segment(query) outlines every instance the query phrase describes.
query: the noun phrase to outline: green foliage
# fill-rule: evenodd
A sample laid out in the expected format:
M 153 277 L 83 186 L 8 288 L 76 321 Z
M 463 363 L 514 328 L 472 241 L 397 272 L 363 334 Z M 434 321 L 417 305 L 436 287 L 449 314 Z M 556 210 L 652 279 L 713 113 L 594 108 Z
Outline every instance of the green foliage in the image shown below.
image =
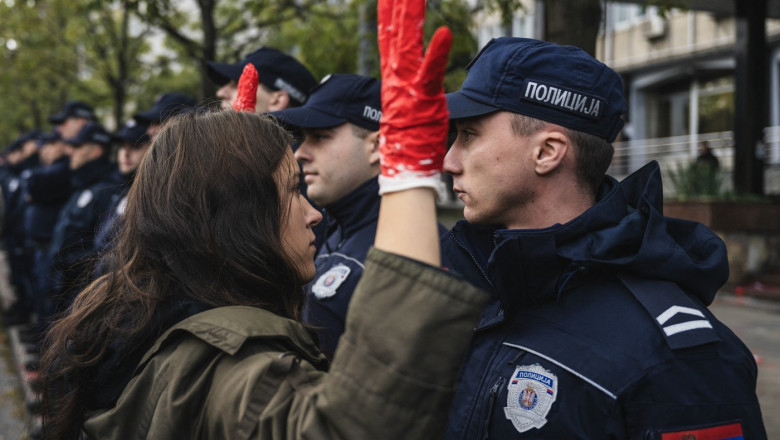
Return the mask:
M 492 12 L 498 12 L 501 18 L 502 25 L 511 29 L 512 22 L 516 11 L 526 9 L 522 1 L 523 0 L 488 0 L 486 2 L 488 10 Z
M 67 100 L 78 99 L 94 105 L 102 121 L 110 127 L 120 124 L 136 111 L 150 107 L 158 94 L 175 90 L 208 100 L 214 100 L 214 88 L 205 75 L 206 61 L 234 62 L 263 45 L 273 46 L 292 54 L 306 64 L 318 78 L 333 72 L 360 72 L 379 77 L 379 59 L 376 38 L 376 0 L 199 0 L 193 5 L 169 0 L 0 0 L 0 92 L 4 105 L 0 107 L 0 147 L 9 143 L 21 133 L 34 128 L 51 129 L 46 117 L 60 110 Z M 425 32 L 427 40 L 441 24 L 451 27 L 454 39 L 445 81 L 446 91 L 458 90 L 466 76 L 465 67 L 478 51 L 471 8 L 467 0 L 429 0 Z M 516 9 L 519 0 L 496 0 L 493 5 Z
M 682 164 L 678 163 L 669 173 L 670 178 L 675 189 L 675 198 L 679 200 L 702 199 L 717 199 L 722 198 L 726 195 L 722 190 L 724 177 L 722 171 L 718 168 L 699 163 L 694 162 L 689 164 Z
M 357 71 L 359 11 L 360 2 L 347 2 L 334 4 L 323 2 L 312 7 L 306 15 L 268 28 L 267 44 L 294 55 L 310 69 L 315 78 L 319 80 L 329 73 L 353 73 Z M 372 39 L 374 43 L 374 53 L 376 53 L 376 36 L 375 31 Z
M 444 83 L 445 91 L 450 92 L 459 90 L 467 74 L 466 67 L 478 52 L 477 41 L 474 35 L 474 23 L 471 18 L 472 11 L 466 0 L 440 0 L 436 2 L 429 0 L 428 5 L 426 25 L 426 37 L 430 38 L 435 30 L 441 26 L 447 26 L 452 30 L 453 42 Z

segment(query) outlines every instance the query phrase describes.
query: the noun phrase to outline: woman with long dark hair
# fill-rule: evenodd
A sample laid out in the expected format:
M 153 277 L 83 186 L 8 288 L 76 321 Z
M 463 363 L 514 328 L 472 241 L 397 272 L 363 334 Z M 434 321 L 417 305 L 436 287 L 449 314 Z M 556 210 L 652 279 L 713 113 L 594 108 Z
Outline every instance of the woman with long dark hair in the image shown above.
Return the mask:
M 201 114 L 191 113 L 174 119 L 163 128 L 143 160 L 128 198 L 123 227 L 115 247 L 109 255 L 108 272 L 78 295 L 68 314 L 56 322 L 48 333 L 43 366 L 47 406 L 44 427 L 45 438 L 76 439 L 85 432 L 88 438 L 428 438 L 442 427 L 458 366 L 483 298 L 479 292 L 442 271 L 375 248 L 366 264 L 364 280 L 351 310 L 345 339 L 330 367 L 305 328 L 298 323 L 304 284 L 314 276 L 312 227 L 321 217 L 299 192 L 300 172 L 290 150 L 288 136 L 272 119 L 254 114 L 227 111 Z M 396 214 L 405 220 L 430 220 L 430 228 L 417 225 L 417 247 L 422 239 L 427 249 L 419 259 L 436 265 L 438 253 L 432 191 L 420 189 L 387 195 L 401 197 L 417 191 L 425 192 L 427 211 L 388 208 L 384 214 L 386 230 L 377 234 L 392 242 Z M 386 250 L 417 257 L 416 251 L 389 243 Z
M 375 242 L 366 259 L 364 273 L 352 299 L 343 336 L 330 366 L 299 319 L 304 284 L 315 275 L 313 226 L 322 218 L 299 191 L 300 173 L 289 146 L 289 136 L 270 118 L 242 112 L 190 113 L 169 121 L 155 138 L 138 171 L 129 194 L 121 233 L 108 259 L 107 273 L 79 294 L 70 309 L 48 332 L 42 365 L 45 409 L 44 436 L 49 439 L 304 439 L 427 439 L 441 437 L 460 364 L 486 296 L 461 280 L 441 270 L 434 198 L 447 135 L 447 112 L 442 83 L 451 38 L 447 30 L 439 30 L 422 58 L 423 0 L 379 0 L 378 31 L 383 73 L 381 204 Z

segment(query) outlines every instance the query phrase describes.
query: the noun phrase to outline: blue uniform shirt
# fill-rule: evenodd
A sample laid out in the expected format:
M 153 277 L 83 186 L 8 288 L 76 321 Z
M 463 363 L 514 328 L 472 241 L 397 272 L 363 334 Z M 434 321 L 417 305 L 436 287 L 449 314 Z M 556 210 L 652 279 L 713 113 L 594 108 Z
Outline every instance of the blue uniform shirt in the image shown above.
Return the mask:
M 36 168 L 27 179 L 26 189 L 29 199 L 24 215 L 24 222 L 28 238 L 36 243 L 44 243 L 48 244 L 51 239 L 53 231 L 59 212 L 70 196 L 70 179 L 69 158 L 65 156 L 49 165 Z
M 50 278 L 52 282 L 50 294 L 72 293 L 92 275 L 89 265 L 91 259 L 94 255 L 93 242 L 97 227 L 107 215 L 113 195 L 120 190 L 122 182 L 118 180 L 114 166 L 104 159 L 98 159 L 84 165 L 72 173 L 71 178 L 72 195 L 59 214 L 54 230 L 49 251 L 51 262 Z
M 303 314 L 304 322 L 315 327 L 321 350 L 331 359 L 343 330 L 348 305 L 358 281 L 361 277 L 367 252 L 374 243 L 380 200 L 377 178 L 372 178 L 346 196 L 324 209 L 327 235 L 315 258 L 316 274 L 314 279 L 306 286 L 307 296 Z
M 442 240 L 443 254 L 452 269 L 492 294 L 464 363 L 444 439 L 653 439 L 680 438 L 687 433 L 715 438 L 766 438 L 755 390 L 757 369 L 753 356 L 740 340 L 706 309 L 729 274 L 724 243 L 713 233 L 699 223 L 663 217 L 660 170 L 654 161 L 619 183 L 607 177 L 597 204 L 569 223 L 538 230 L 503 230 L 460 222 Z

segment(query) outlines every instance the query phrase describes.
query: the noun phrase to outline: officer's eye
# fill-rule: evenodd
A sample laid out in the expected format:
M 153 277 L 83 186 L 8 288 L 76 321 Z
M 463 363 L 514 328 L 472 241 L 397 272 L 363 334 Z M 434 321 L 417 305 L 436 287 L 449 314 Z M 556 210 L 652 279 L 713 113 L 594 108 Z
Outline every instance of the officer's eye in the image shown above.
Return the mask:
M 476 134 L 473 130 L 469 129 L 461 129 L 460 131 L 459 129 L 458 137 L 459 137 L 461 141 L 466 142 L 472 139 Z

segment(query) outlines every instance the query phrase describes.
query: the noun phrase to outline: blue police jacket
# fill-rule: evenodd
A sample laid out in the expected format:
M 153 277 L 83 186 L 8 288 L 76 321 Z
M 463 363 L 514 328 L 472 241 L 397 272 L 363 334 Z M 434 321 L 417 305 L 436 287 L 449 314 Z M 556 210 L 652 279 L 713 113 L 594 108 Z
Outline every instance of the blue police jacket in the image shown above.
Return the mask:
M 70 183 L 69 157 L 65 156 L 47 166 L 41 166 L 33 170 L 26 180 L 26 189 L 28 197 L 28 202 L 24 214 L 24 222 L 27 238 L 36 243 L 44 243 L 48 245 L 51 239 L 54 227 L 59 213 L 71 194 Z
M 765 439 L 766 435 L 755 391 L 757 370 L 753 356 L 743 343 L 706 309 L 728 276 L 725 244 L 702 224 L 663 216 L 661 179 L 658 165 L 653 161 L 620 183 L 607 176 L 596 205 L 566 224 L 537 230 L 505 230 L 460 222 L 442 238 L 443 253 L 452 269 L 492 294 L 460 372 L 460 378 L 449 420 L 445 439 L 642 439 L 729 438 Z
M 3 185 L 4 205 L 2 223 L 3 221 L 2 232 L 10 249 L 12 248 L 23 245 L 24 239 L 23 215 L 26 204 L 25 198 L 26 190 L 26 180 L 32 172 L 32 170 L 38 166 L 38 155 L 36 154 L 15 165 L 7 167 Z
M 316 276 L 306 287 L 307 295 L 303 313 L 304 322 L 315 327 L 320 349 L 331 359 L 339 338 L 343 332 L 346 314 L 349 302 L 362 273 L 367 252 L 374 242 L 380 202 L 378 182 L 376 178 L 372 178 L 349 194 L 323 210 L 326 225 L 326 237 L 315 258 Z
M 90 259 L 93 255 L 93 242 L 97 226 L 102 222 L 109 210 L 112 196 L 121 189 L 122 182 L 118 180 L 114 165 L 102 158 L 87 163 L 72 172 L 71 179 L 72 195 L 60 212 L 55 226 L 49 251 L 53 269 L 54 293 L 61 293 L 83 281 L 80 277 L 91 276 L 91 272 L 87 266 Z
M 124 212 L 127 202 L 128 193 L 136 174 L 135 171 L 127 175 L 117 173 L 117 179 L 123 183 L 120 190 L 113 194 L 110 201 L 110 206 L 105 218 L 98 228 L 95 236 L 94 243 L 95 251 L 100 254 L 107 252 L 112 246 L 112 243 L 121 226 L 121 217 Z

